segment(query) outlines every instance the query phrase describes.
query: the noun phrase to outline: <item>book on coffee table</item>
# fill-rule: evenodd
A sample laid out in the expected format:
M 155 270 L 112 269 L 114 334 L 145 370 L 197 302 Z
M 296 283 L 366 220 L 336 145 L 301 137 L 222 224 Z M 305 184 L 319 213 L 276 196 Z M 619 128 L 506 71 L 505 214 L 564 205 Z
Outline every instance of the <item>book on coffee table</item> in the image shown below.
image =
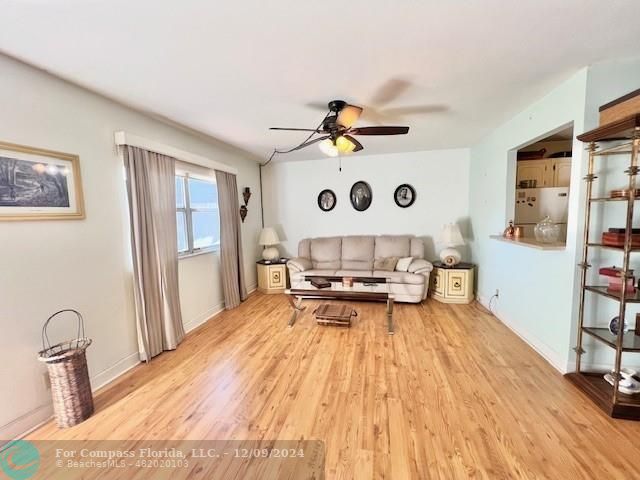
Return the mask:
M 319 278 L 311 278 L 310 283 L 315 287 L 321 289 L 326 288 L 330 288 L 331 284 L 327 279 L 318 277 Z

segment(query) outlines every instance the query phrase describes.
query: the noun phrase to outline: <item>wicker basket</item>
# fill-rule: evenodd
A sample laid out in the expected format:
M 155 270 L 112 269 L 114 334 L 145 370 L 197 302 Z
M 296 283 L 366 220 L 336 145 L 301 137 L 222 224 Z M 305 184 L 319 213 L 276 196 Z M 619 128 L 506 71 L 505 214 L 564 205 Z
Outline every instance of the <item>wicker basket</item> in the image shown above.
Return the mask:
M 39 360 L 47 364 L 50 379 L 54 410 L 57 425 L 61 428 L 67 428 L 80 423 L 90 417 L 94 411 L 93 399 L 86 360 L 86 350 L 91 343 L 91 339 L 85 337 L 83 318 L 79 312 L 70 309 L 66 309 L 55 313 L 45 322 L 42 331 L 42 338 L 43 350 L 38 353 Z M 51 346 L 47 333 L 47 327 L 53 318 L 65 312 L 71 312 L 77 315 L 78 323 L 76 339 L 60 343 Z

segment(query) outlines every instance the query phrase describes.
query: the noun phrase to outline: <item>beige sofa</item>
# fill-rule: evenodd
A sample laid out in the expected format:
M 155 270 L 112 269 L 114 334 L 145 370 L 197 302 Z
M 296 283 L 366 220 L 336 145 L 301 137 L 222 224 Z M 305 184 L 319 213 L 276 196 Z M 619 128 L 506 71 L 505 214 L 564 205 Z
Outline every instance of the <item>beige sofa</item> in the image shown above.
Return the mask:
M 429 284 L 429 275 L 433 268 L 432 264 L 424 259 L 424 245 L 422 240 L 408 235 L 383 235 L 381 236 L 350 236 L 303 239 L 298 243 L 298 257 L 289 260 L 287 264 L 290 273 L 291 287 L 295 288 L 300 285 L 306 275 L 335 276 L 377 276 L 391 278 L 390 289 L 395 301 L 417 303 L 426 298 Z M 374 260 L 388 257 L 414 257 L 407 272 L 374 270 Z

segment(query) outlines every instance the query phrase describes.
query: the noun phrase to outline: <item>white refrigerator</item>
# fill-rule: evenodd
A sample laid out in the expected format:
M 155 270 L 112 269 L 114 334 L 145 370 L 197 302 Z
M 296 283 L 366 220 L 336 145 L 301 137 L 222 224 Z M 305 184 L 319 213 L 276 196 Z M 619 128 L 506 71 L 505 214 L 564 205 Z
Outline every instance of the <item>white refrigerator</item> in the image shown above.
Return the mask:
M 553 222 L 560 224 L 561 230 L 561 241 L 566 240 L 566 228 L 568 213 L 569 187 L 551 187 L 545 188 L 516 189 L 516 196 L 514 224 L 523 227 L 525 238 L 534 238 L 534 228 L 537 223 L 547 216 L 549 216 Z

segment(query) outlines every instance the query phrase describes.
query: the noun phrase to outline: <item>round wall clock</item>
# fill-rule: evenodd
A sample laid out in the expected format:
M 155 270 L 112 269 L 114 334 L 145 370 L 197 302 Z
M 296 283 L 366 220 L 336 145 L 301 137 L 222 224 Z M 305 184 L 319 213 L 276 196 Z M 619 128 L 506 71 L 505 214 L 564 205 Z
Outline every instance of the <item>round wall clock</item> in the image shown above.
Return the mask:
M 370 186 L 367 182 L 361 181 L 357 181 L 352 187 L 350 193 L 350 197 L 351 203 L 354 209 L 358 211 L 363 211 L 367 210 L 370 206 L 372 202 L 372 191 Z
M 415 189 L 411 185 L 407 184 L 402 184 L 396 188 L 394 194 L 394 198 L 395 202 L 398 206 L 402 208 L 406 208 L 410 206 L 414 203 L 416 196 Z
M 336 203 L 336 196 L 334 192 L 330 189 L 326 189 L 321 191 L 317 198 L 317 202 L 320 209 L 325 212 L 330 211 L 335 207 Z

